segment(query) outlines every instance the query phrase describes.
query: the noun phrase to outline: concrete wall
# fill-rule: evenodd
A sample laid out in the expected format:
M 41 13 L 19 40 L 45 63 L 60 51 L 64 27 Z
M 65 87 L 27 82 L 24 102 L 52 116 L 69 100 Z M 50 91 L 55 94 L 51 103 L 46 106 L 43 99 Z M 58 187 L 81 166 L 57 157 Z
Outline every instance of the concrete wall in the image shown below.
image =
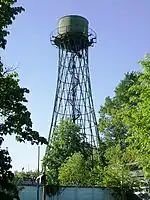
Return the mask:
M 62 190 L 59 195 L 56 195 L 52 197 L 48 197 L 48 195 L 46 200 L 115 200 L 115 199 L 112 195 L 112 193 L 108 190 L 104 188 L 85 188 L 67 187 L 69 188 L 62 189 Z M 36 200 L 37 194 L 37 188 L 34 186 L 25 186 L 23 190 L 20 193 L 20 200 Z M 40 188 L 40 200 L 42 200 L 42 188 Z

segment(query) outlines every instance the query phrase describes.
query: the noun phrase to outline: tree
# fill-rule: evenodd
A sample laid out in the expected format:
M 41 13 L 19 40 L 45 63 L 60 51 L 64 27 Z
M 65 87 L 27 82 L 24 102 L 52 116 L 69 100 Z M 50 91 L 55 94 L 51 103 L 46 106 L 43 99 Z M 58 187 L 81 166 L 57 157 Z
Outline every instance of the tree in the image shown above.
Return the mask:
M 16 140 L 20 142 L 25 142 L 26 140 L 31 142 L 31 144 L 39 144 L 39 143 L 43 144 L 47 144 L 47 140 L 43 137 L 39 136 L 39 132 L 32 130 L 32 123 L 30 115 L 31 115 L 29 111 L 27 109 L 25 105 L 27 101 L 25 97 L 26 93 L 30 92 L 26 88 L 22 88 L 19 86 L 19 82 L 18 75 L 15 73 L 10 73 L 4 69 L 2 62 L 0 62 L 0 103 L 1 101 L 0 108 L 0 136 L 1 134 L 0 141 L 1 139 L 0 148 L 0 184 L 1 196 L 2 196 L 6 197 L 2 199 L 9 199 L 13 198 L 13 196 L 17 197 L 17 189 L 14 184 L 12 184 L 13 177 L 13 173 L 10 170 L 12 166 L 11 165 L 11 160 L 9 155 L 8 157 L 8 152 L 1 148 L 2 143 L 4 134 L 5 135 L 10 135 L 15 134 L 16 136 Z
M 88 186 L 88 184 L 90 177 L 90 173 L 89 166 L 87 162 L 88 161 L 85 161 L 84 157 L 79 151 L 78 153 L 74 153 L 71 157 L 70 156 L 66 162 L 62 164 L 61 168 L 59 168 L 59 177 L 60 185 L 65 186 Z
M 121 142 L 123 147 L 127 145 L 126 144 L 125 140 L 127 137 L 128 126 L 124 123 L 122 114 L 124 107 L 124 105 L 130 105 L 130 97 L 134 96 L 135 95 L 132 91 L 128 91 L 130 87 L 136 83 L 141 73 L 137 72 L 130 72 L 132 73 L 127 73 L 124 78 L 119 84 L 116 88 L 114 97 L 107 97 L 105 100 L 104 106 L 101 106 L 100 111 L 99 127 L 99 131 L 103 134 L 104 138 L 105 146 L 108 147 L 113 146 Z
M 100 163 L 96 162 L 92 170 L 90 165 L 89 160 L 85 160 L 84 156 L 80 153 L 76 153 L 71 156 L 63 163 L 59 169 L 59 181 L 60 185 L 65 186 L 75 186 L 94 187 L 92 186 L 106 187 L 116 192 L 117 196 L 119 196 L 123 194 L 132 193 L 135 191 L 139 190 L 139 189 L 142 185 L 143 178 L 142 180 L 141 177 L 133 176 L 133 169 L 135 169 L 136 164 L 133 163 L 134 159 L 135 161 L 134 155 L 131 155 L 130 152 L 125 151 L 124 153 L 122 152 L 121 145 L 116 145 L 115 147 L 111 147 L 106 150 L 104 155 L 106 160 L 107 160 L 107 164 L 104 166 Z
M 3 139 L 4 138 L 0 137 L 0 195 L 1 199 L 12 200 L 14 198 L 19 199 L 18 192 L 17 188 L 16 187 L 12 182 L 13 178 L 14 178 L 14 174 L 10 170 L 12 166 L 11 165 L 11 159 L 7 150 L 1 149 L 1 146 Z
M 104 106 L 101 106 L 100 111 L 99 129 L 101 133 L 103 133 L 104 139 L 103 137 L 104 147 L 105 145 L 103 176 L 103 185 L 107 187 L 116 191 L 120 196 L 121 192 L 126 193 L 132 193 L 135 189 L 140 188 L 142 180 L 141 178 L 133 177 L 132 172 L 140 166 L 137 162 L 136 151 L 131 146 L 129 140 L 127 140 L 130 135 L 129 131 L 130 127 L 128 123 L 125 123 L 125 108 L 133 108 L 136 106 L 136 102 L 131 102 L 131 100 L 134 96 L 137 100 L 141 94 L 137 91 L 130 90 L 133 86 L 138 84 L 140 77 L 144 74 L 141 72 L 133 72 L 125 74 L 124 78 L 115 89 L 115 93 L 114 97 L 106 97 Z
M 20 6 L 21 7 L 15 7 L 14 4 L 18 1 L 16 0 L 0 0 L 0 48 L 6 49 L 5 48 L 7 42 L 6 38 L 8 34 L 9 36 L 8 26 L 12 24 L 13 20 L 15 20 L 16 15 L 17 15 L 23 11 L 24 11 L 24 8 Z
M 9 134 L 16 134 L 16 139 L 21 142 L 26 140 L 31 141 L 32 144 L 41 142 L 41 144 L 46 143 L 47 143 L 46 139 L 44 137 L 40 137 L 38 133 L 38 132 L 32 130 L 32 122 L 30 117 L 30 113 L 27 109 L 25 105 L 27 101 L 25 97 L 28 92 L 29 94 L 29 90 L 26 88 L 20 88 L 19 83 L 18 74 L 14 72 L 15 73 L 11 73 L 11 69 L 9 69 L 5 68 L 0 58 L 0 114 L 0 134 L 1 136 Z M 15 16 L 24 11 L 24 8 L 20 7 L 15 7 L 14 4 L 18 1 L 16 0 L 0 0 L 0 20 L 1 18 L 0 25 L 0 48 L 5 48 L 7 42 L 5 37 L 10 33 L 7 30 L 8 26 L 15 20 Z
M 19 171 L 14 172 L 14 176 L 16 180 L 18 180 L 31 179 L 35 181 L 39 175 L 40 174 L 42 173 L 40 171 L 40 173 L 36 170 L 37 171 L 25 171 L 17 172 Z
M 17 73 L 12 72 L 10 69 L 5 68 L 2 62 L 0 56 L 0 198 L 8 200 L 12 200 L 14 197 L 18 199 L 19 198 L 18 193 L 17 187 L 13 183 L 13 179 L 14 175 L 11 171 L 11 159 L 7 150 L 1 148 L 2 143 L 4 139 L 3 138 L 4 135 L 10 135 L 15 134 L 17 141 L 21 142 L 25 142 L 25 140 L 29 141 L 33 144 L 47 144 L 47 141 L 44 137 L 40 137 L 38 132 L 32 130 L 32 123 L 30 113 L 27 109 L 25 103 L 28 101 L 25 97 L 29 90 L 26 88 L 21 88 L 19 85 L 19 81 Z M 21 7 L 15 7 L 14 4 L 17 3 L 17 0 L 0 0 L 0 48 L 5 49 L 7 41 L 6 38 L 9 33 L 8 26 L 12 24 L 13 20 L 15 20 L 15 16 L 22 12 L 24 9 Z
M 138 77 L 140 77 L 141 73 L 137 72 L 130 72 L 132 73 L 127 73 L 124 78 L 118 85 L 115 89 L 114 97 L 106 97 L 104 105 L 102 106 L 101 107 L 99 112 L 100 114 L 99 122 L 98 127 L 99 125 L 99 130 L 103 135 L 103 157 L 102 161 L 103 163 L 103 167 L 107 166 L 108 164 L 108 156 L 105 156 L 105 152 L 108 148 L 108 152 L 111 148 L 112 147 L 116 147 L 117 145 L 121 145 L 122 154 L 125 151 L 127 146 L 129 145 L 126 139 L 128 136 L 128 126 L 124 123 L 122 114 L 124 107 L 124 105 L 130 105 L 130 97 L 131 97 L 136 94 L 132 92 L 128 91 L 131 86 L 135 84 L 138 80 Z
M 143 71 L 142 75 L 139 77 L 137 82 L 130 87 L 128 91 L 132 93 L 135 93 L 136 95 L 130 97 L 129 102 L 130 100 L 130 105 L 124 105 L 122 114 L 123 122 L 129 127 L 128 130 L 128 138 L 127 140 L 130 144 L 130 149 L 134 150 L 136 154 L 136 159 L 139 163 L 145 173 L 145 176 L 150 177 L 150 124 L 150 56 L 148 53 L 143 61 L 139 61 L 139 63 L 142 67 Z
M 111 147 L 106 150 L 105 155 L 107 161 L 107 165 L 104 167 L 103 178 L 103 186 L 104 186 L 115 191 L 118 195 L 130 193 L 131 194 L 135 191 L 139 190 L 143 180 L 142 181 L 141 177 L 133 176 L 133 171 L 137 166 L 135 165 L 137 164 L 132 162 L 135 161 L 135 158 L 133 154 L 131 156 L 131 153 L 126 151 L 123 152 L 122 149 L 121 145 L 117 144 L 115 147 Z
M 82 146 L 82 142 L 84 138 L 84 136 L 81 132 L 80 134 L 80 128 L 70 120 L 62 120 L 59 125 L 54 132 L 49 144 L 47 147 L 47 150 L 45 156 L 44 156 L 42 165 L 44 170 L 48 176 L 48 177 L 52 176 L 53 182 L 53 184 L 58 184 L 58 170 L 62 163 L 64 163 L 66 159 L 76 152 L 82 151 L 83 147 Z
M 44 137 L 40 137 L 38 132 L 32 130 L 32 126 L 31 115 L 26 106 L 25 103 L 27 103 L 27 99 L 26 99 L 25 95 L 29 93 L 29 90 L 26 88 L 21 88 L 19 85 L 19 81 L 17 73 L 10 73 L 7 71 L 5 71 L 2 62 L 0 62 L 0 103 L 1 101 L 0 108 L 0 120 L 1 118 L 0 125 L 0 134 L 1 136 L 9 134 L 9 135 L 16 134 L 16 137 L 17 141 L 23 142 L 26 140 L 31 142 L 31 144 L 37 143 L 35 144 L 42 143 L 40 144 L 47 143 L 46 139 Z
M 59 179 L 60 185 L 65 186 L 82 186 L 86 187 L 93 186 L 102 186 L 101 182 L 102 178 L 102 169 L 98 164 L 91 168 L 90 161 L 85 159 L 84 155 L 80 152 L 76 153 L 75 153 L 67 159 L 65 163 L 63 163 L 59 169 Z

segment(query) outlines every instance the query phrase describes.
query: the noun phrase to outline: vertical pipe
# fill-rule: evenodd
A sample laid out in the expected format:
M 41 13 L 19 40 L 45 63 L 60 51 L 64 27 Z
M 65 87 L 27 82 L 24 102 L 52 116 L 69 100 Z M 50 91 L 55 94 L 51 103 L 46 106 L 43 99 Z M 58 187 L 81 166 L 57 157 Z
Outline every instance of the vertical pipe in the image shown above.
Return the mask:
M 40 169 L 39 171 L 40 163 L 40 146 L 38 146 L 38 178 L 39 176 L 39 175 Z M 39 179 L 37 181 L 37 200 L 39 200 Z

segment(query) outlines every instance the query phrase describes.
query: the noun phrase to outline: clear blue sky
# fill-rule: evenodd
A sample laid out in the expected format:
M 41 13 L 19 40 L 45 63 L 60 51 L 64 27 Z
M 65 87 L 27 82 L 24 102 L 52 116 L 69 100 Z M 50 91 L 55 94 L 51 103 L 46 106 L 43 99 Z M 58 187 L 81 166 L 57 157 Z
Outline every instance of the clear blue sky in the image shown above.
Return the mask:
M 12 34 L 8 37 L 8 43 L 6 51 L 2 52 L 3 60 L 7 66 L 19 66 L 18 70 L 20 77 L 20 82 L 21 86 L 26 87 L 30 89 L 30 93 L 27 98 L 29 99 L 28 107 L 32 114 L 33 126 L 40 134 L 48 138 L 48 134 L 51 120 L 56 85 L 57 67 L 57 58 L 58 60 L 57 50 L 49 43 L 49 35 L 57 26 L 58 19 L 63 15 L 74 14 L 82 15 L 88 19 L 90 23 L 90 27 L 96 31 L 98 38 L 98 42 L 95 47 L 90 49 L 90 68 L 94 102 L 96 113 L 98 113 L 100 105 L 102 105 L 106 96 L 112 96 L 115 87 L 124 76 L 127 71 L 138 70 L 140 69 L 136 62 L 144 57 L 145 52 L 150 52 L 150 28 L 149 24 L 150 20 L 150 0 L 94 0 L 90 1 L 86 0 L 72 0 L 52 1 L 48 0 L 40 1 L 34 0 L 30 1 L 24 0 L 18 0 L 19 4 L 23 5 L 26 11 L 18 17 L 10 29 Z M 24 166 L 26 170 L 37 168 L 37 147 L 31 147 L 30 144 L 19 144 L 11 137 L 7 137 L 4 146 L 8 146 L 11 155 L 14 168 L 19 170 Z M 44 154 L 45 147 L 43 145 L 41 154 Z

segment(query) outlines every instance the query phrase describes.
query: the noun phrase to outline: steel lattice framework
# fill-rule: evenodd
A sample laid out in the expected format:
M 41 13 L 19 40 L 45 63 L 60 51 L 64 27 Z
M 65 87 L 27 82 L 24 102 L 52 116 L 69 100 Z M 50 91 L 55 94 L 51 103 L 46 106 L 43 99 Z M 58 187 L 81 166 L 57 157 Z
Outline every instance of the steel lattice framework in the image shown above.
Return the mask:
M 71 119 L 72 121 L 80 126 L 82 133 L 86 134 L 85 141 L 89 143 L 96 148 L 99 137 L 96 118 L 94 108 L 92 96 L 92 90 L 91 88 L 90 77 L 88 59 L 88 48 L 96 43 L 96 34 L 90 28 L 87 37 L 83 33 L 67 34 L 67 29 L 65 35 L 58 34 L 58 30 L 56 30 L 52 33 L 51 40 L 52 44 L 58 47 L 59 52 L 58 71 L 57 87 L 51 124 L 48 141 L 50 141 L 52 135 L 60 120 L 67 119 Z

